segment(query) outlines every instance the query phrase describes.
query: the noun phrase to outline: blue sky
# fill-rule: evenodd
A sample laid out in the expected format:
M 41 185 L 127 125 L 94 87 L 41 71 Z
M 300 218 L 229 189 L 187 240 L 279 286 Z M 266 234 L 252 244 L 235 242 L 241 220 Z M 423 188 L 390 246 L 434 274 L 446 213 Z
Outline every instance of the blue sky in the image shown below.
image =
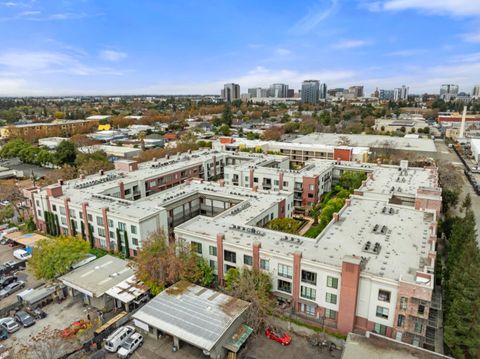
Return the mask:
M 473 86 L 480 82 L 480 0 L 303 0 L 289 1 L 275 0 L 223 0 L 147 0 L 0 0 L 0 96 L 24 95 L 101 94 L 167 94 L 218 93 L 224 82 L 239 82 L 244 93 L 248 87 L 265 86 L 275 82 L 284 82 L 297 89 L 302 80 L 313 78 L 327 83 L 328 87 L 344 87 L 363 83 L 369 93 L 376 88 L 390 88 L 407 85 L 412 93 L 437 92 L 442 83 L 458 83 L 463 91 L 470 92 Z

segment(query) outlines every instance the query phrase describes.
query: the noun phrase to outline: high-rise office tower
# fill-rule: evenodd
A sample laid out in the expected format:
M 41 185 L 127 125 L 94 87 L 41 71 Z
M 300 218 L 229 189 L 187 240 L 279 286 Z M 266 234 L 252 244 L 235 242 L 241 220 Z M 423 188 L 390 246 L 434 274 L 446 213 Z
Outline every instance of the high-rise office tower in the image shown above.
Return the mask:
M 282 98 L 286 98 L 288 94 L 288 85 L 279 83 L 275 83 L 277 84 L 272 84 L 269 89 L 269 97 Z
M 480 85 L 475 85 L 472 91 L 472 97 L 475 98 L 480 98 Z
M 452 84 L 444 84 L 441 86 L 440 93 L 440 98 L 441 98 L 448 101 L 452 98 L 456 97 L 458 95 L 459 87 L 458 85 Z
M 224 87 L 223 98 L 228 102 L 230 102 L 240 98 L 240 86 L 237 84 L 233 83 L 229 83 L 224 85 Z
M 326 99 L 327 97 L 327 85 L 325 83 L 321 83 L 320 85 L 319 92 L 319 98 L 322 99 Z
M 405 100 L 407 101 L 409 88 L 404 85 L 402 85 L 402 87 L 394 89 L 394 98 L 392 98 L 396 101 Z
M 304 104 L 305 103 L 315 104 L 318 103 L 319 97 L 319 81 L 315 80 L 306 80 L 302 82 L 301 99 Z
M 363 97 L 364 95 L 364 87 L 362 86 L 351 86 L 350 88 L 349 86 L 348 92 L 354 96 L 356 98 Z
M 394 91 L 392 90 L 388 90 L 380 89 L 379 92 L 379 99 L 382 100 L 393 100 L 394 98 Z

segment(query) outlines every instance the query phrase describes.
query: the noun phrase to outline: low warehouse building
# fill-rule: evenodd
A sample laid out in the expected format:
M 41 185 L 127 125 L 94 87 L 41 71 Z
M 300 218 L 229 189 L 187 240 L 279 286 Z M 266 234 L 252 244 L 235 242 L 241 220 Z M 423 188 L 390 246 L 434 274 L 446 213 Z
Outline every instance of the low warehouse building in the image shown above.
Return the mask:
M 250 305 L 248 302 L 238 299 L 216 291 L 198 286 L 185 281 L 182 281 L 163 291 L 133 315 L 134 323 L 137 327 L 155 337 L 163 333 L 173 337 L 176 349 L 180 348 L 180 340 L 202 350 L 205 355 L 213 359 L 225 358 L 228 351 L 233 352 L 237 351 L 246 340 L 251 332 L 251 328 L 243 324 L 244 314 Z
M 108 255 L 105 255 L 66 274 L 59 278 L 62 283 L 68 287 L 68 291 L 71 296 L 81 296 L 84 303 L 101 310 L 109 310 L 113 308 L 114 302 L 113 298 L 105 294 L 110 289 L 116 286 L 121 282 L 130 277 L 134 274 L 132 269 L 128 266 L 128 262 L 119 258 Z

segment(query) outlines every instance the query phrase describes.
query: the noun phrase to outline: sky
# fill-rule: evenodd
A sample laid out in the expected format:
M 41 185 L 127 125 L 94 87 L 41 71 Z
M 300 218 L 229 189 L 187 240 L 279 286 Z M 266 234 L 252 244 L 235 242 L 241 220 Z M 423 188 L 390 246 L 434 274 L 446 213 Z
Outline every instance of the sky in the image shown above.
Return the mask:
M 0 0 L 0 96 L 50 95 L 155 94 L 218 94 L 224 83 L 231 82 L 240 83 L 242 94 L 250 87 L 264 87 L 276 82 L 286 83 L 297 90 L 304 79 L 316 79 L 327 84 L 328 88 L 364 85 L 368 94 L 377 88 L 389 89 L 406 85 L 410 87 L 410 93 L 438 93 L 442 83 L 459 84 L 461 91 L 470 92 L 475 84 L 480 84 L 480 0 L 241 0 L 31 0 Z

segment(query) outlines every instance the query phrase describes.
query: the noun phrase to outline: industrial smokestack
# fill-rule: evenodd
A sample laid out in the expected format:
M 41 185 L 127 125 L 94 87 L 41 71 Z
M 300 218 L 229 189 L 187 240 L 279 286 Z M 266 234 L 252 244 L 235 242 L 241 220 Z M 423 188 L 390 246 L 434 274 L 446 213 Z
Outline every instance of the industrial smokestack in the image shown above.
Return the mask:
M 466 119 L 467 106 L 464 106 L 462 117 L 460 129 L 459 136 L 459 138 L 464 138 L 465 125 Z

